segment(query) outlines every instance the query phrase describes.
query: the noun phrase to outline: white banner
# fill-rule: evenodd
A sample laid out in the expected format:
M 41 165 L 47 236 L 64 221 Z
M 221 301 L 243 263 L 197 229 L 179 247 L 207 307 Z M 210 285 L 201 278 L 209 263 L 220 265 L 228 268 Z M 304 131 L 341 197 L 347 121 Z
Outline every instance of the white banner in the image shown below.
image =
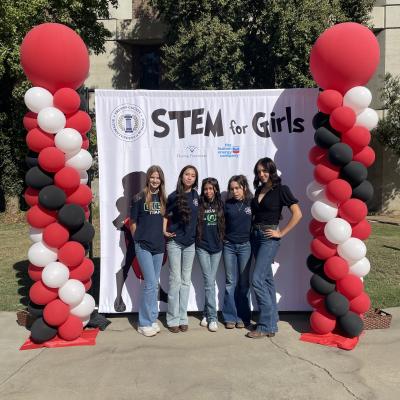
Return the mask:
M 132 196 L 143 188 L 146 169 L 153 164 L 160 165 L 165 174 L 167 194 L 175 190 L 179 172 L 187 164 L 195 165 L 199 172 L 199 185 L 205 177 L 216 177 L 222 192 L 226 191 L 228 180 L 232 175 L 245 174 L 252 187 L 254 165 L 259 158 L 268 156 L 276 162 L 284 184 L 288 185 L 299 201 L 304 217 L 300 224 L 284 238 L 273 267 L 277 287 L 279 310 L 284 311 L 297 311 L 309 309 L 305 296 L 308 289 L 310 276 L 306 264 L 311 238 L 308 230 L 310 203 L 305 194 L 305 188 L 312 179 L 312 166 L 308 160 L 308 151 L 313 145 L 312 117 L 316 112 L 317 89 L 289 89 L 285 90 L 211 91 L 194 91 L 96 90 L 95 97 L 99 164 L 101 247 L 100 312 L 109 313 L 138 311 L 141 281 L 138 277 L 139 271 L 134 261 L 132 266 L 131 238 L 128 230 L 124 224 L 129 216 L 129 207 Z M 200 266 L 195 258 L 192 274 L 192 283 L 188 310 L 202 310 L 204 303 L 204 289 Z M 160 279 L 160 310 L 165 312 L 168 288 L 168 261 L 165 260 Z M 225 274 L 222 260 L 217 275 L 218 309 L 222 308 L 225 283 Z M 290 213 L 286 210 L 281 225 L 287 224 Z

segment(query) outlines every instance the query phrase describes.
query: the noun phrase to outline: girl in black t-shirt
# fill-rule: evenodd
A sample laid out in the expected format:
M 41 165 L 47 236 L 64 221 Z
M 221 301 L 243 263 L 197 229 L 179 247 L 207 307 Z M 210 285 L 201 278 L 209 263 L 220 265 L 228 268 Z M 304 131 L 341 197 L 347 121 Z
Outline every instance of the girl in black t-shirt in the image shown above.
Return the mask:
M 201 326 L 207 327 L 212 332 L 218 331 L 215 291 L 216 276 L 222 253 L 222 246 L 225 228 L 225 223 L 223 207 L 218 181 L 214 178 L 207 178 L 202 181 L 201 193 L 200 197 L 196 244 L 196 251 L 201 267 L 204 279 L 205 295 L 204 317 L 201 322 Z
M 254 168 L 254 187 L 256 191 L 251 205 L 253 217 L 251 240 L 252 250 L 255 257 L 255 262 L 252 283 L 259 309 L 259 320 L 255 330 L 248 332 L 246 336 L 252 338 L 273 337 L 277 331 L 278 313 L 276 299 L 276 293 L 272 269 L 272 264 L 279 247 L 280 241 L 300 220 L 302 216 L 297 200 L 290 191 L 289 187 L 281 184 L 281 179 L 277 174 L 277 167 L 271 159 L 266 157 L 258 161 Z M 288 207 L 292 215 L 288 223 L 283 229 L 279 230 L 278 226 L 283 206 Z
M 162 263 L 165 244 L 163 234 L 163 217 L 166 207 L 165 189 L 164 185 L 165 183 L 163 171 L 159 166 L 152 166 L 147 170 L 146 177 L 146 187 L 133 200 L 131 211 L 131 231 L 134 239 L 136 256 L 138 260 L 144 280 L 139 307 L 139 321 L 138 332 L 146 336 L 153 336 L 160 331 L 160 327 L 156 321 L 158 316 L 158 304 L 157 299 L 159 279 Z

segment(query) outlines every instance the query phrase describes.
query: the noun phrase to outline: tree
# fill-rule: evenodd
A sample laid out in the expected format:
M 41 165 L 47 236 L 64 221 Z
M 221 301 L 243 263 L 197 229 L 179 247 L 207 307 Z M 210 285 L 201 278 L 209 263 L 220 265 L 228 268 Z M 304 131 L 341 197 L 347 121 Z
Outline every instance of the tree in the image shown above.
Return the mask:
M 163 47 L 162 61 L 164 65 L 165 77 L 173 87 L 181 89 L 233 89 L 292 87 L 307 87 L 315 85 L 309 73 L 309 55 L 311 47 L 319 35 L 330 26 L 336 23 L 348 21 L 367 23 L 374 0 L 288 0 L 284 1 L 268 0 L 151 0 L 151 4 L 158 12 L 160 17 L 169 26 L 166 43 Z
M 30 86 L 23 73 L 19 60 L 19 47 L 26 33 L 36 25 L 46 22 L 57 22 L 65 24 L 76 31 L 82 38 L 90 50 L 97 54 L 105 51 L 104 45 L 105 41 L 111 34 L 98 19 L 109 19 L 109 6 L 117 6 L 118 0 L 84 0 L 80 1 L 72 0 L 1 0 L 0 5 L 0 104 L 0 186 L 1 193 L 0 206 L 4 211 L 6 197 L 21 195 L 24 185 L 24 176 L 26 169 L 24 160 L 27 149 L 25 142 L 26 132 L 22 124 L 23 117 L 27 110 L 23 101 L 23 95 Z

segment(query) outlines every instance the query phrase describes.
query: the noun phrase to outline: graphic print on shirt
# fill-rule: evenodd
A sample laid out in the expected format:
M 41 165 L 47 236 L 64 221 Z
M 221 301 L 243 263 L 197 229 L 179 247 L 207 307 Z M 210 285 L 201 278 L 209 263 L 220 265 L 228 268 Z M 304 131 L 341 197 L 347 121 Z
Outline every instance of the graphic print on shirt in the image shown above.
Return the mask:
M 160 214 L 161 212 L 161 206 L 160 202 L 150 202 L 148 207 L 146 203 L 144 203 L 144 211 L 149 213 L 151 215 Z
M 207 226 L 212 226 L 217 225 L 217 214 L 215 209 L 210 208 L 205 210 L 204 220 L 205 220 Z

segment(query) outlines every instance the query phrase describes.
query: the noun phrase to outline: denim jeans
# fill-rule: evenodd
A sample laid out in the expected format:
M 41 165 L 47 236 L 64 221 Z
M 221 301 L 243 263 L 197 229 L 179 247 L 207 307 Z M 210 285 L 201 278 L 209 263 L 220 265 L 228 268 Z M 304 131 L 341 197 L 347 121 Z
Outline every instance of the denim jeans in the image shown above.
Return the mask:
M 171 327 L 173 326 L 188 325 L 187 310 L 191 280 L 191 274 L 195 252 L 195 245 L 193 244 L 190 246 L 186 247 L 178 243 L 174 240 L 169 240 L 167 243 L 168 256 L 170 268 L 169 271 L 168 311 L 166 315 L 167 325 Z
M 205 250 L 200 248 L 196 248 L 196 253 L 198 257 L 201 267 L 203 273 L 205 294 L 204 316 L 207 320 L 208 323 L 217 321 L 216 296 L 215 286 L 216 284 L 216 276 L 222 253 L 222 250 L 217 253 L 210 253 Z
M 259 310 L 259 319 L 256 330 L 273 333 L 278 331 L 277 323 L 279 319 L 276 300 L 276 292 L 272 269 L 272 264 L 280 244 L 280 239 L 270 239 L 266 237 L 262 231 L 258 229 L 253 229 L 251 236 L 252 251 L 255 257 L 255 264 L 252 279 L 252 284 Z
M 250 322 L 251 312 L 249 302 L 249 274 L 251 258 L 251 248 L 250 241 L 237 244 L 225 240 L 224 244 L 223 255 L 226 274 L 226 285 L 225 290 L 224 303 L 222 312 L 225 323 L 233 323 L 242 322 L 247 326 Z
M 157 320 L 158 314 L 158 289 L 160 274 L 163 258 L 163 254 L 152 255 L 149 251 L 141 248 L 138 242 L 135 242 L 135 247 L 136 255 L 144 280 L 142 286 L 142 290 L 139 308 L 139 327 L 149 327 Z

